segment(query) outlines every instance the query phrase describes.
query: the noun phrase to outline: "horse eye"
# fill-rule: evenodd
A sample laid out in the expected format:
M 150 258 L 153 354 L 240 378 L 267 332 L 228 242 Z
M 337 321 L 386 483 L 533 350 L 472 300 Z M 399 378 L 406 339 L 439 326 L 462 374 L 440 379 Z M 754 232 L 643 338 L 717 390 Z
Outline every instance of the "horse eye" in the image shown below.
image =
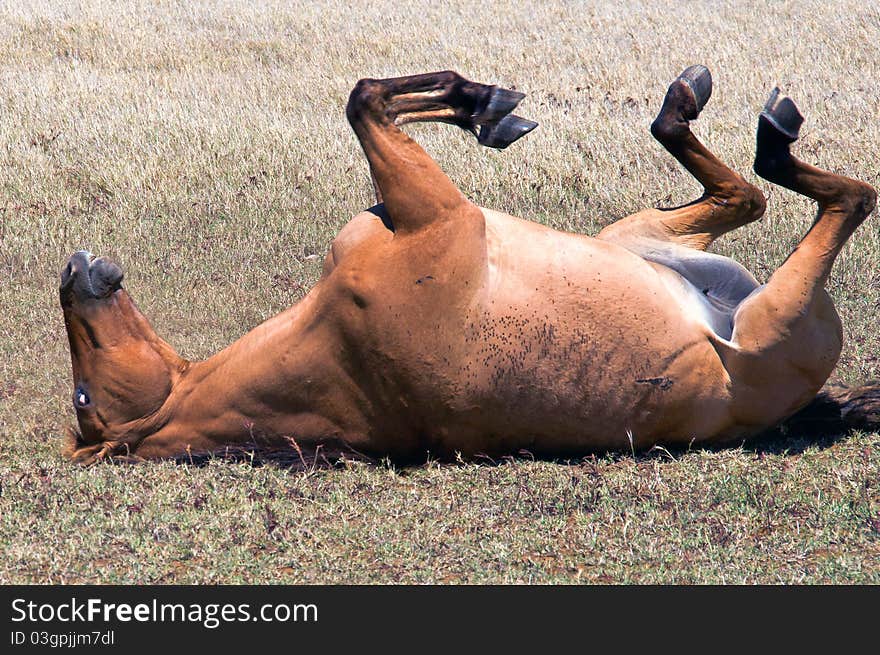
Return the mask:
M 81 389 L 77 389 L 75 396 L 75 404 L 79 407 L 84 407 L 90 405 L 90 399 L 87 393 Z

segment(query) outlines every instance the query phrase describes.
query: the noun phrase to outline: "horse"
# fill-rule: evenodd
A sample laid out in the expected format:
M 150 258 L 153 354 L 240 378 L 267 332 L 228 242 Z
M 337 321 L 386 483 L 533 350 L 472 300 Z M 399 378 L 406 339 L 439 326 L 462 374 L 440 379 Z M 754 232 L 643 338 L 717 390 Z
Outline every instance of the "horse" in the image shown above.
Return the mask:
M 813 199 L 819 208 L 814 222 L 785 262 L 762 284 L 737 261 L 706 251 L 716 238 L 760 218 L 767 207 L 762 192 L 712 154 L 690 130 L 712 93 L 712 77 L 706 66 L 686 68 L 670 85 L 650 132 L 704 187 L 702 196 L 681 208 L 646 209 L 610 224 L 594 237 L 564 232 L 473 204 L 400 125 L 422 121 L 448 122 L 473 134 L 482 145 L 502 150 L 538 125 L 513 113 L 524 93 L 470 81 L 452 71 L 356 82 L 345 112 L 368 160 L 378 203 L 348 221 L 330 245 L 319 280 L 302 300 L 204 361 L 187 361 L 156 333 L 123 286 L 120 265 L 82 250 L 74 253 L 61 271 L 60 297 L 71 354 L 77 430 L 72 428 L 65 453 L 71 460 L 88 464 L 107 458 L 159 459 L 253 444 L 282 449 L 326 449 L 406 460 L 528 453 L 549 457 L 664 446 L 736 444 L 762 433 L 817 402 L 833 408 L 851 426 L 880 426 L 880 384 L 822 390 L 842 352 L 842 325 L 824 285 L 842 246 L 875 207 L 876 191 L 864 182 L 815 168 L 790 153 L 804 119 L 793 101 L 775 88 L 758 119 L 754 170 L 760 177 Z

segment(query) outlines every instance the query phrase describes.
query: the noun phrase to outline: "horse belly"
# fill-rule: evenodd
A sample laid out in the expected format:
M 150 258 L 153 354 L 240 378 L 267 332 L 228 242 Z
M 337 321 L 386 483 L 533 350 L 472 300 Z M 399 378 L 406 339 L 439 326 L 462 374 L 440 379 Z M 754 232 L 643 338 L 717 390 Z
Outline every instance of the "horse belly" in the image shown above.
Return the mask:
M 587 238 L 541 230 L 525 235 L 530 245 L 489 242 L 490 275 L 486 290 L 463 329 L 467 356 L 462 359 L 459 374 L 462 384 L 460 411 L 463 438 L 473 450 L 501 451 L 519 448 L 556 451 L 626 447 L 631 437 L 636 448 L 656 442 L 699 440 L 723 428 L 728 423 L 726 374 L 704 327 L 679 307 L 679 301 L 644 260 L 618 247 Z

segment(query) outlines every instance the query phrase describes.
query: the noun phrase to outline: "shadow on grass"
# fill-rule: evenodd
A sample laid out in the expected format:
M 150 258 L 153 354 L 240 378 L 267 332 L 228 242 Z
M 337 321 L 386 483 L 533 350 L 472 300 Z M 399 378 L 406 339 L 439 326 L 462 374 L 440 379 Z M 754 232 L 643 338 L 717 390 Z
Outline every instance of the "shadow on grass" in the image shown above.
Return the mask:
M 842 418 L 841 405 L 827 394 L 821 393 L 807 406 L 789 418 L 780 426 L 766 432 L 743 444 L 743 449 L 760 454 L 791 455 L 800 454 L 810 448 L 825 449 L 830 447 L 851 435 L 855 430 Z
M 551 462 L 563 465 L 580 465 L 601 458 L 609 462 L 630 461 L 676 460 L 693 452 L 720 452 L 737 448 L 758 455 L 797 456 L 809 449 L 824 450 L 847 438 L 854 432 L 844 421 L 831 401 L 825 403 L 821 398 L 785 421 L 783 425 L 745 441 L 722 445 L 712 444 L 697 444 L 670 446 L 657 445 L 649 449 L 626 451 L 575 452 L 563 454 L 532 452 L 523 449 L 517 453 L 494 456 L 478 454 L 465 458 L 458 456 L 442 458 L 431 456 L 403 460 L 379 456 L 375 457 L 338 445 L 310 450 L 302 449 L 292 439 L 290 447 L 269 447 L 257 440 L 217 452 L 185 454 L 168 460 L 176 464 L 203 468 L 215 463 L 237 463 L 254 467 L 271 466 L 295 472 L 313 472 L 319 470 L 343 469 L 356 465 L 366 465 L 393 469 L 404 476 L 409 471 L 430 464 L 454 466 L 468 463 L 495 466 L 516 462 L 533 461 Z M 132 458 L 113 458 L 116 463 L 135 463 Z
M 178 465 L 183 465 L 201 468 L 207 467 L 214 463 L 228 463 L 243 464 L 256 468 L 271 466 L 296 472 L 308 472 L 318 470 L 345 468 L 357 463 L 380 465 L 382 462 L 355 451 L 332 448 L 333 449 L 319 447 L 313 451 L 297 448 L 284 449 L 276 447 L 270 448 L 258 443 L 252 443 L 213 452 L 193 454 L 186 454 L 166 460 Z
M 632 452 L 612 451 L 563 455 L 542 455 L 523 450 L 517 453 L 494 457 L 480 454 L 467 458 L 434 458 L 399 460 L 388 458 L 377 459 L 360 454 L 334 452 L 298 453 L 294 451 L 270 450 L 258 447 L 182 456 L 169 460 L 175 464 L 203 468 L 215 464 L 243 464 L 256 468 L 270 466 L 296 473 L 345 469 L 355 465 L 364 465 L 392 469 L 403 475 L 427 465 L 458 466 L 468 464 L 478 464 L 491 467 L 520 462 L 537 461 L 574 466 L 602 459 L 610 463 L 629 460 L 637 463 L 657 460 L 674 461 L 695 452 L 719 452 L 739 448 L 743 451 L 757 455 L 798 456 L 810 449 L 824 450 L 849 437 L 853 431 L 838 424 L 831 424 L 820 429 L 814 424 L 800 431 L 793 426 L 768 431 L 741 444 L 717 445 L 698 445 L 674 447 L 656 446 L 650 449 Z
M 848 438 L 854 431 L 849 428 L 832 425 L 822 428 L 814 425 L 802 430 L 790 427 L 769 431 L 754 438 L 744 443 L 742 447 L 744 451 L 760 454 L 785 455 L 799 455 L 812 448 L 820 450 L 824 450 Z

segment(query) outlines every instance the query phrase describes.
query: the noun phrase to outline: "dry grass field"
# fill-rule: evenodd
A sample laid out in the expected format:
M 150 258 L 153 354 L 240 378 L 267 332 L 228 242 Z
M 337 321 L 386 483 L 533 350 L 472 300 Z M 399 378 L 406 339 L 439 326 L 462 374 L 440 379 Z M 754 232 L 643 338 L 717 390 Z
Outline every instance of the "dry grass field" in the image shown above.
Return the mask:
M 880 434 L 855 433 L 841 439 L 788 434 L 725 450 L 605 455 L 564 462 L 519 460 L 397 467 L 382 462 L 308 469 L 226 460 L 80 468 L 60 459 L 63 427 L 74 422 L 68 349 L 57 297 L 58 271 L 71 252 L 82 247 L 117 259 L 126 271 L 127 286 L 159 333 L 189 359 L 204 358 L 301 297 L 316 279 L 331 238 L 353 214 L 373 203 L 367 166 L 343 113 L 348 93 L 356 80 L 453 68 L 473 80 L 516 87 L 528 94 L 517 113 L 541 123 L 536 131 L 504 152 L 490 151 L 451 126 L 415 126 L 411 131 L 468 195 L 481 204 L 567 230 L 589 233 L 644 206 L 688 202 L 699 187 L 647 132 L 669 82 L 691 62 L 709 65 L 716 83 L 712 99 L 693 129 L 710 148 L 750 179 L 757 114 L 776 83 L 795 99 L 807 118 L 797 152 L 812 163 L 880 185 L 880 7 L 851 0 L 652 2 L 425 3 L 255 0 L 3 0 L 0 14 L 0 583 L 398 583 L 880 583 Z M 880 224 L 875 214 L 862 226 L 839 259 L 828 287 L 843 318 L 846 342 L 835 378 L 849 383 L 880 376 Z M 780 264 L 810 223 L 814 207 L 789 192 L 758 182 L 769 196 L 765 219 L 722 239 L 715 251 L 737 258 L 763 281 Z

